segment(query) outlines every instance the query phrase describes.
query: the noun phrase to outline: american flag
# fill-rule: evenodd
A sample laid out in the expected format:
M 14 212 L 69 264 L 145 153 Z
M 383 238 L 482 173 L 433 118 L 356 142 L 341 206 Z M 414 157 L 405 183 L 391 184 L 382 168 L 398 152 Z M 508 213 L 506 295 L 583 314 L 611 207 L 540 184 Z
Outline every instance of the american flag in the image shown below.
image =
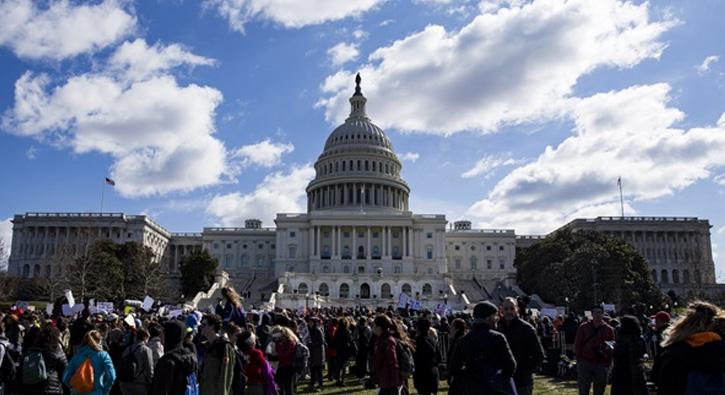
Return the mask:
M 105 179 L 106 184 L 113 186 L 115 186 L 115 181 L 107 177 Z

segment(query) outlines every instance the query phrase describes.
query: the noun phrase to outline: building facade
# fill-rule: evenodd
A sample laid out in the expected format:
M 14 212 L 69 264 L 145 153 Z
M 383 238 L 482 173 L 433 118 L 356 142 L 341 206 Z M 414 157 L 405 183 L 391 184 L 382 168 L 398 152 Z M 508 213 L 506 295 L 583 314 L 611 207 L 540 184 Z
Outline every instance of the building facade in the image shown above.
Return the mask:
M 206 250 L 219 262 L 219 269 L 229 274 L 229 282 L 241 292 L 256 300 L 267 299 L 274 293 L 278 302 L 299 300 L 313 295 L 333 304 L 374 303 L 394 303 L 402 292 L 428 303 L 485 299 L 516 291 L 514 262 L 517 248 L 524 248 L 540 242 L 545 236 L 517 236 L 512 229 L 473 229 L 470 221 L 456 221 L 450 229 L 444 214 L 414 214 L 409 209 L 410 188 L 401 176 L 402 166 L 386 133 L 372 122 L 366 113 L 366 102 L 358 78 L 355 92 L 350 99 L 351 111 L 349 117 L 329 135 L 315 165 L 316 175 L 307 187 L 307 211 L 303 213 L 280 213 L 275 217 L 275 228 L 264 228 L 259 220 L 247 220 L 243 228 L 205 227 L 201 233 L 171 233 L 144 215 L 82 213 L 30 213 L 14 216 L 9 272 L 20 277 L 49 277 L 57 274 L 64 263 L 84 253 L 91 241 L 103 238 L 118 242 L 136 241 L 152 248 L 166 278 L 178 281 L 180 262 L 193 251 Z M 684 285 L 695 286 L 715 283 L 709 221 L 692 218 L 601 217 L 594 219 L 580 219 L 563 226 L 570 229 L 598 231 L 631 243 L 652 265 L 652 277 L 663 287 Z

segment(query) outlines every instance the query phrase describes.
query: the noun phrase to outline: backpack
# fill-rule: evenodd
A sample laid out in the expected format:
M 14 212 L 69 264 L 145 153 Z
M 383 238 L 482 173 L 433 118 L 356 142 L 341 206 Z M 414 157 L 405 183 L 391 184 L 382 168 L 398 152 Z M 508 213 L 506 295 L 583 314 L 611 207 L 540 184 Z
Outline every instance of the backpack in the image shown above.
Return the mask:
M 4 341 L 0 341 L 0 349 L 2 349 L 1 355 L 3 355 L 2 360 L 0 360 L 0 384 L 9 383 L 15 379 L 17 372 L 16 364 L 14 360 L 8 347 L 9 343 Z
M 412 374 L 414 370 L 415 366 L 412 350 L 406 344 L 399 340 L 396 340 L 396 354 L 399 366 L 399 371 L 401 379 L 407 380 Z
M 123 356 L 119 364 L 117 372 L 117 377 L 119 381 L 128 382 L 132 382 L 136 376 L 136 372 L 138 364 L 136 359 L 135 352 L 138 348 L 134 348 L 129 350 L 129 352 Z
M 187 381 L 186 388 L 184 394 L 185 395 L 199 395 L 199 386 L 196 375 L 194 371 L 191 371 L 187 377 Z
M 294 366 L 296 373 L 303 374 L 307 368 L 310 356 L 310 352 L 308 347 L 300 341 L 296 342 L 295 351 Z
M 688 375 L 684 395 L 722 395 L 725 391 L 725 372 L 720 371 L 714 372 L 704 372 L 696 370 L 691 370 Z
M 69 386 L 73 392 L 80 393 L 89 393 L 93 391 L 95 385 L 95 381 L 93 364 L 90 357 L 87 357 L 78 367 L 69 381 Z
M 22 367 L 22 383 L 28 385 L 36 384 L 47 380 L 48 376 L 44 359 L 41 350 L 33 349 L 23 358 Z

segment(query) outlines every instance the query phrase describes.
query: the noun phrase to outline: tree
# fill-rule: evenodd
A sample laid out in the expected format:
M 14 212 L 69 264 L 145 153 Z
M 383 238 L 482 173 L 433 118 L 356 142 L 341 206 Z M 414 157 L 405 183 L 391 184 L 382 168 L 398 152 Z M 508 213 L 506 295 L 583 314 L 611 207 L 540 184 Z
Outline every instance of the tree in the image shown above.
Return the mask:
M 141 299 L 146 295 L 150 295 L 157 296 L 160 290 L 161 276 L 161 269 L 159 261 L 155 259 L 153 252 L 149 247 L 144 246 L 137 242 L 129 242 L 117 246 L 116 254 L 122 265 L 123 275 L 124 291 L 126 298 Z
M 596 232 L 572 232 L 565 230 L 551 235 L 541 242 L 518 252 L 515 263 L 519 285 L 526 292 L 539 294 L 544 300 L 560 305 L 565 305 L 568 299 L 571 308 L 582 311 L 602 302 L 614 303 L 618 308 L 640 303 L 660 307 L 663 303 L 663 295 L 650 277 L 648 265 L 642 256 L 628 244 Z
M 217 260 L 210 255 L 207 250 L 195 251 L 181 260 L 180 266 L 182 289 L 183 294 L 187 298 L 193 297 L 198 292 L 208 290 L 214 282 L 214 274 L 218 264 Z
M 8 269 L 9 247 L 7 245 L 6 241 L 2 239 L 0 239 L 0 272 L 6 272 Z

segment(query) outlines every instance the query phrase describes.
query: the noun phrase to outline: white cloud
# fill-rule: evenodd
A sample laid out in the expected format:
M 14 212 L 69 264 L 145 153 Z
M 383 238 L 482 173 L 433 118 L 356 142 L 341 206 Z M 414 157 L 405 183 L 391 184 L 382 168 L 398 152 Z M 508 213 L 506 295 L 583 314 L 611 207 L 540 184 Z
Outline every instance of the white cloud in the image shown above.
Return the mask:
M 500 125 L 547 119 L 559 115 L 578 78 L 600 67 L 631 68 L 645 59 L 659 57 L 666 45 L 658 40 L 661 34 L 678 22 L 668 17 L 659 21 L 650 21 L 648 2 L 640 5 L 612 0 L 589 1 L 585 0 L 535 0 L 530 3 L 498 9 L 496 13 L 483 13 L 458 31 L 447 31 L 443 26 L 431 25 L 420 31 L 373 52 L 361 70 L 364 92 L 368 98 L 368 111 L 380 126 L 407 131 L 448 134 L 466 130 L 495 131 Z M 316 105 L 324 107 L 327 120 L 339 124 L 348 114 L 348 100 L 355 71 L 341 70 L 327 77 L 321 88 L 325 95 Z
M 725 226 L 720 227 L 717 231 L 717 234 L 720 235 L 725 235 Z
M 394 19 L 388 19 L 381 21 L 379 25 L 380 27 L 384 27 L 395 23 L 397 21 Z
M 407 152 L 399 155 L 398 154 L 398 158 L 402 161 L 416 162 L 418 160 L 420 156 L 418 153 L 412 152 Z
M 213 66 L 216 62 L 212 59 L 196 55 L 186 50 L 178 44 L 163 45 L 159 42 L 149 47 L 144 39 L 137 39 L 132 42 L 125 42 L 117 49 L 109 59 L 109 67 L 112 71 L 122 73 L 130 80 L 139 80 L 164 73 L 171 69 L 181 66 L 195 67 L 201 65 Z
M 0 15 L 3 15 L 0 27 L 0 45 L 7 45 L 18 56 L 23 58 L 59 60 L 88 52 L 94 52 L 116 42 L 134 31 L 136 27 L 136 17 L 124 5 L 126 1 L 105 0 L 98 4 L 84 5 L 75 5 L 66 0 L 52 0 L 46 8 L 37 5 L 47 3 L 28 0 L 0 0 Z
M 486 176 L 490 175 L 492 171 L 499 167 L 515 165 L 521 163 L 521 161 L 509 158 L 494 155 L 485 156 L 476 162 L 476 164 L 470 169 L 462 174 L 461 175 L 462 178 L 470 178 L 482 175 Z
M 712 171 L 725 165 L 725 123 L 722 117 L 716 126 L 693 128 L 685 131 L 672 126 L 684 118 L 684 114 L 676 108 L 668 107 L 670 85 L 665 84 L 635 86 L 621 91 L 601 93 L 588 98 L 571 100 L 571 116 L 575 123 L 574 134 L 556 147 L 548 146 L 536 160 L 513 170 L 496 184 L 487 196 L 470 207 L 469 214 L 478 218 L 485 224 L 514 227 L 523 232 L 548 232 L 576 216 L 619 215 L 618 193 L 616 179 L 621 176 L 627 201 L 626 212 L 633 213 L 631 202 L 658 198 L 669 195 L 711 175 Z
M 33 146 L 30 146 L 26 152 L 26 158 L 30 160 L 34 160 L 36 158 L 37 150 L 38 149 Z
M 368 37 L 368 32 L 365 31 L 360 29 L 357 29 L 353 31 L 352 36 L 357 40 L 361 40 Z
M 701 64 L 696 67 L 698 73 L 702 75 L 708 71 L 709 71 L 711 65 L 716 62 L 719 61 L 719 56 L 712 55 L 707 57 L 706 57 Z
M 7 271 L 7 263 L 11 252 L 12 238 L 12 228 L 13 224 L 11 223 L 12 217 L 4 220 L 0 221 L 0 242 L 4 243 L 5 252 L 0 251 L 0 271 Z
M 331 62 L 334 66 L 339 66 L 343 64 L 358 58 L 359 52 L 357 48 L 357 44 L 352 44 L 341 42 L 332 47 L 327 50 L 327 53 L 330 58 Z
M 69 147 L 79 154 L 94 151 L 111 155 L 115 160 L 111 167 L 111 176 L 116 182 L 116 188 L 122 195 L 131 197 L 163 194 L 174 191 L 186 191 L 218 183 L 227 170 L 225 145 L 213 137 L 215 111 L 223 96 L 214 88 L 192 84 L 181 87 L 169 69 L 183 65 L 209 64 L 206 59 L 191 54 L 177 47 L 150 46 L 138 41 L 119 47 L 101 71 L 76 75 L 54 86 L 46 74 L 25 73 L 15 84 L 15 106 L 6 112 L 3 118 L 3 127 L 10 132 Z
M 236 31 L 244 33 L 244 25 L 254 19 L 270 20 L 287 28 L 297 28 L 360 15 L 374 8 L 386 0 L 358 0 L 354 1 L 324 0 L 291 1 L 285 0 L 204 0 L 203 4 L 205 8 L 215 9 L 218 14 L 227 20 L 231 28 Z
M 309 165 L 293 167 L 286 173 L 280 171 L 269 174 L 253 191 L 247 194 L 233 193 L 215 196 L 206 208 L 207 213 L 217 217 L 224 226 L 242 225 L 245 219 L 254 218 L 261 219 L 266 226 L 272 226 L 276 213 L 295 212 L 302 212 L 306 211 L 305 201 L 306 197 L 305 187 L 315 176 L 315 169 Z
M 238 148 L 232 156 L 241 160 L 240 165 L 244 167 L 251 165 L 256 165 L 264 167 L 271 167 L 277 165 L 281 162 L 281 158 L 283 154 L 290 153 L 295 149 L 293 144 L 275 143 L 267 139 L 255 144 L 247 145 Z
M 725 173 L 723 173 L 718 175 L 713 178 L 713 181 L 721 186 L 725 186 Z

